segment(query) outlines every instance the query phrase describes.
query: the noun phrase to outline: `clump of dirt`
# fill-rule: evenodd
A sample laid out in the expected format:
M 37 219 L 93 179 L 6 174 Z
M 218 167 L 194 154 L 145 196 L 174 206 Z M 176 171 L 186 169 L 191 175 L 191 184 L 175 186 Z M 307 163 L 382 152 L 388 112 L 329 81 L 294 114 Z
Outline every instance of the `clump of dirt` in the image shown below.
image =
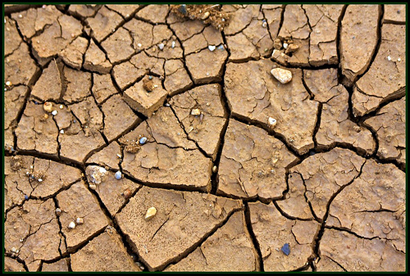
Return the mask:
M 221 31 L 227 26 L 230 18 L 229 14 L 225 13 L 220 10 L 221 6 L 220 4 L 210 5 L 189 5 L 184 4 L 180 5 L 171 5 L 171 11 L 180 17 L 188 18 L 194 20 L 192 19 L 197 19 L 202 20 L 205 24 L 209 23 L 217 29 Z

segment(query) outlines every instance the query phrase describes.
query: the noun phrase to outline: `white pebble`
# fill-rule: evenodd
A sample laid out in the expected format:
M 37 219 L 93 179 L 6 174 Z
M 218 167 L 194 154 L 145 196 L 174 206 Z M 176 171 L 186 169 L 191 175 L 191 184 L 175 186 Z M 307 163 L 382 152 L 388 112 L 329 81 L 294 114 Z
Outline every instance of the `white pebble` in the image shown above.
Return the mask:
M 69 229 L 74 229 L 76 226 L 75 222 L 73 221 L 71 221 L 68 226 Z
M 9 81 L 7 81 L 6 84 L 7 86 L 11 86 L 12 83 Z
M 62 105 L 58 106 L 61 108 L 59 109 L 63 109 L 64 106 Z
M 162 50 L 163 50 L 165 45 L 162 43 L 161 42 L 158 46 L 159 49 Z
M 22 18 L 22 14 L 19 14 L 18 17 L 21 18 Z
M 270 118 L 269 116 L 268 121 L 271 127 L 275 127 L 277 123 L 276 119 L 275 119 L 271 117 Z
M 193 116 L 197 116 L 201 115 L 201 111 L 198 109 L 194 109 L 191 111 L 191 115 Z
M 171 46 L 173 48 L 175 48 L 176 42 L 174 41 L 172 41 Z
M 398 58 L 397 61 L 400 62 L 401 60 L 401 58 Z
M 64 130 L 60 130 L 60 133 L 63 134 L 64 134 Z
M 136 45 L 140 48 L 143 46 L 141 45 L 143 44 L 139 43 Z
M 83 224 L 84 223 L 84 219 L 79 217 L 76 219 L 76 223 L 79 224 Z
M 52 113 L 53 116 L 56 116 L 58 114 L 57 110 L 53 110 Z
M 391 61 L 391 57 L 389 56 L 387 56 L 387 60 Z
M 118 180 L 120 180 L 122 176 L 121 171 L 117 171 L 115 174 L 115 178 Z
M 155 207 L 150 207 L 147 211 L 145 216 L 145 220 L 149 220 L 150 219 L 156 215 L 157 211 Z
M 217 47 L 213 45 L 209 45 L 208 48 L 211 52 L 215 50 L 216 48 Z
M 39 182 L 42 182 L 43 180 L 44 179 L 40 178 L 36 180 Z
M 287 49 L 288 45 L 288 43 L 283 43 L 283 48 L 286 49 Z
M 288 70 L 280 68 L 275 68 L 271 70 L 271 74 L 281 83 L 284 84 L 289 83 L 292 79 L 292 72 Z

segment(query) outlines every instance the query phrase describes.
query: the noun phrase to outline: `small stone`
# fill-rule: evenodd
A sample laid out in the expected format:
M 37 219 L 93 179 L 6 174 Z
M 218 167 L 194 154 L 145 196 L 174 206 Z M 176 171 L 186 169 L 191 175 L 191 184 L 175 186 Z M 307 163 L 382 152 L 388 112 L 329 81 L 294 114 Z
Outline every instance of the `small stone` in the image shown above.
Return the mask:
M 357 125 L 353 126 L 353 128 L 356 132 L 360 132 L 361 130 L 362 129 L 358 126 Z
M 182 4 L 178 9 L 178 11 L 184 15 L 186 15 L 187 11 L 186 9 L 186 5 L 184 4 Z
M 11 81 L 7 81 L 6 84 L 7 86 L 11 86 L 12 85 Z
M 212 53 L 216 48 L 217 47 L 213 45 L 209 45 L 208 48 Z
M 136 45 L 140 48 L 143 46 L 141 45 L 143 44 L 139 43 Z
M 122 193 L 124 194 L 122 194 L 125 199 L 129 199 L 132 195 L 132 193 L 130 189 L 128 188 Z
M 12 246 L 11 250 L 13 253 L 17 253 L 17 248 L 13 247 Z
M 387 56 L 387 60 L 391 61 L 391 57 L 389 56 Z
M 117 171 L 115 174 L 115 178 L 118 180 L 120 180 L 122 178 L 122 174 L 121 171 Z
M 28 195 L 26 195 L 24 196 L 25 200 L 28 200 L 29 196 L 28 198 Z
M 287 48 L 285 52 L 285 54 L 288 54 L 296 52 L 299 48 L 299 46 L 295 44 L 290 44 Z
M 281 250 L 287 257 L 290 253 L 290 248 L 289 243 L 285 243 L 281 249 Z
M 280 68 L 275 68 L 271 70 L 271 74 L 280 82 L 283 84 L 289 83 L 292 79 L 292 73 L 291 71 Z
M 22 243 L 24 242 L 24 239 L 21 239 L 19 240 L 21 244 Z
M 158 44 L 158 48 L 161 50 L 163 50 L 165 45 L 163 43 L 159 43 L 161 44 Z
M 201 111 L 198 109 L 194 109 L 191 111 L 191 115 L 193 116 L 197 116 L 201 115 Z
M 41 178 L 37 179 L 37 181 L 41 183 L 43 180 L 44 179 Z
M 62 212 L 63 211 L 59 208 L 56 208 L 55 210 L 55 214 L 58 216 L 60 216 Z
M 62 105 L 59 106 L 61 110 L 62 109 L 65 107 Z
M 78 224 L 79 225 L 84 223 L 84 219 L 79 217 L 76 219 L 76 224 Z
M 175 48 L 176 42 L 174 41 L 172 41 L 171 46 L 173 48 Z
M 23 17 L 22 14 L 19 14 L 18 17 L 21 18 Z
M 74 229 L 76 226 L 75 222 L 73 221 L 71 221 L 68 226 L 69 229 Z
M 147 138 L 145 137 L 141 137 L 139 140 L 139 144 L 142 145 L 146 143 L 147 142 Z
M 50 113 L 54 116 L 56 116 L 58 114 L 57 110 L 54 110 Z
M 265 28 L 267 27 L 267 22 L 264 20 L 262 23 L 262 27 Z
M 282 47 L 282 41 L 278 38 L 277 37 L 274 41 L 274 45 L 273 45 L 275 49 L 280 50 Z
M 217 166 L 215 166 L 217 165 L 213 166 L 212 171 L 214 173 L 218 172 L 217 171 Z
M 268 120 L 269 125 L 273 128 L 276 126 L 277 122 L 277 120 L 271 117 L 269 117 Z
M 64 130 L 60 130 L 60 134 L 64 134 Z
M 401 58 L 398 58 L 397 61 L 400 62 L 401 60 Z
M 45 111 L 49 113 L 51 113 L 53 110 L 53 104 L 49 102 L 45 102 L 43 106 L 44 111 Z
M 157 211 L 155 207 L 150 207 L 147 211 L 146 215 L 145 216 L 145 220 L 149 220 L 156 215 Z
M 95 184 L 91 184 L 89 185 L 90 189 L 95 190 L 96 190 L 97 186 Z
M 205 12 L 201 19 L 204 20 L 208 18 L 210 14 L 209 12 Z
M 283 43 L 283 48 L 286 49 L 288 48 L 288 43 Z
M 223 45 L 224 44 L 222 44 L 218 46 L 219 51 L 220 50 L 224 50 L 225 49 Z

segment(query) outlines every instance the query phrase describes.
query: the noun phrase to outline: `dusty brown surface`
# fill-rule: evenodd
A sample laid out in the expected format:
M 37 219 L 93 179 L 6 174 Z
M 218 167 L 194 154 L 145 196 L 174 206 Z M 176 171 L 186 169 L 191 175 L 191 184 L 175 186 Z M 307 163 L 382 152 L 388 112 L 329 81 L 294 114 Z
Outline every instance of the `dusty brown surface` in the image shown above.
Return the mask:
M 406 174 L 406 73 L 406 6 L 398 4 L 374 5 L 264 5 L 165 5 L 78 4 L 72 5 L 5 5 L 4 25 L 4 253 L 4 271 L 293 271 L 404 271 L 406 252 Z

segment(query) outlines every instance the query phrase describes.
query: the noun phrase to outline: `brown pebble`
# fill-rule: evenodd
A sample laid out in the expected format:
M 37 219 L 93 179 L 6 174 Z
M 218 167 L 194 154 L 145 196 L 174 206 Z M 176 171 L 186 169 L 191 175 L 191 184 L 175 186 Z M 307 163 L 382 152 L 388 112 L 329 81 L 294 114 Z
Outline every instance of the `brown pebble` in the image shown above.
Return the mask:
M 130 189 L 128 188 L 123 192 L 123 196 L 125 199 L 129 199 L 132 195 L 132 193 Z

